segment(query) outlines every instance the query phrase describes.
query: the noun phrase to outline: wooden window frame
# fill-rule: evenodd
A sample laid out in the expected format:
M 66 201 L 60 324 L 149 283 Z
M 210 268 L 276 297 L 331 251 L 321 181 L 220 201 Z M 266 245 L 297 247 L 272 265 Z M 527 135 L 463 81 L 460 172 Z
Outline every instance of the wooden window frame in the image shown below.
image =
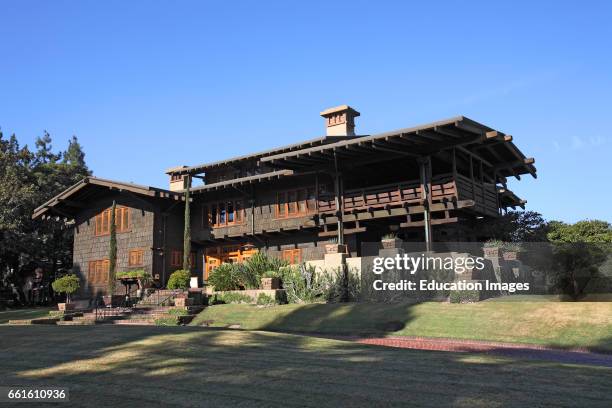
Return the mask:
M 276 219 L 282 219 L 298 217 L 302 217 L 311 214 L 316 213 L 317 199 L 316 191 L 314 187 L 301 187 L 303 188 L 280 191 L 277 194 L 274 215 Z
M 120 206 L 116 206 L 115 218 L 116 232 L 120 233 L 131 232 L 131 214 L 130 207 Z M 110 233 L 111 208 L 109 208 L 104 210 L 95 216 L 94 227 L 95 236 L 102 236 L 109 235 Z
M 144 249 L 133 249 L 128 251 L 128 266 L 132 267 L 139 266 L 144 266 Z
M 171 251 L 171 255 L 170 264 L 171 267 L 182 267 L 183 265 L 183 251 L 181 250 L 176 250 L 176 249 Z M 191 251 L 190 255 L 190 259 L 192 268 L 196 268 L 196 252 Z
M 108 276 L 109 268 L 110 264 L 108 259 L 101 259 L 99 260 L 93 260 L 89 261 L 88 265 L 88 269 L 87 278 L 89 284 L 95 285 L 100 284 L 104 284 L 108 283 Z
M 245 224 L 246 220 L 245 211 L 242 199 L 230 199 L 209 203 L 203 206 L 202 223 L 204 227 L 221 228 L 229 226 Z M 228 210 L 230 206 L 233 210 L 230 217 Z M 221 221 L 222 217 L 224 220 L 223 224 Z M 229 221 L 231 217 L 232 221 Z
M 292 265 L 297 264 L 301 264 L 302 260 L 302 249 L 300 248 L 297 248 L 293 249 L 288 249 L 282 250 L 281 257 L 284 260 L 288 262 Z

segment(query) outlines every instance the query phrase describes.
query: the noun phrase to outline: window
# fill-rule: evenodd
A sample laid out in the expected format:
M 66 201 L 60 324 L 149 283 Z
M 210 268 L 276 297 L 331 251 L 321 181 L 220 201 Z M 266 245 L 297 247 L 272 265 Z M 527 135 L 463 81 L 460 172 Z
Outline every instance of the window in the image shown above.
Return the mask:
M 138 250 L 130 250 L 129 252 L 128 265 L 131 266 L 143 266 L 144 262 L 144 250 L 140 249 L 136 249 Z
M 182 266 L 183 260 L 183 252 L 178 250 L 173 250 L 171 253 L 171 260 L 170 265 L 174 267 L 178 267 Z
M 228 200 L 222 202 L 209 204 L 203 208 L 203 223 L 208 223 L 202 226 L 221 227 L 231 225 L 240 224 L 244 222 L 244 212 L 242 200 Z
M 282 250 L 282 259 L 286 261 L 290 264 L 297 264 L 301 263 L 302 256 L 301 252 L 303 251 L 300 249 L 290 249 L 286 250 Z
M 95 236 L 110 234 L 111 209 L 107 209 L 95 216 Z M 116 232 L 119 233 L 130 231 L 130 212 L 128 207 L 116 207 L 115 220 Z
M 314 188 L 301 188 L 303 189 L 285 191 L 277 193 L 276 218 L 284 218 L 304 215 L 312 213 L 316 211 L 316 197 Z
M 103 284 L 108 282 L 109 264 L 109 260 L 108 259 L 104 260 L 98 260 L 90 261 L 89 264 L 87 279 L 90 284 L 94 285 L 99 284 Z
M 170 265 L 173 267 L 182 267 L 183 265 L 183 251 L 179 250 L 172 250 L 171 254 L 171 258 Z M 191 267 L 194 268 L 196 267 L 195 261 L 196 259 L 196 255 L 193 251 L 190 255 L 190 259 Z

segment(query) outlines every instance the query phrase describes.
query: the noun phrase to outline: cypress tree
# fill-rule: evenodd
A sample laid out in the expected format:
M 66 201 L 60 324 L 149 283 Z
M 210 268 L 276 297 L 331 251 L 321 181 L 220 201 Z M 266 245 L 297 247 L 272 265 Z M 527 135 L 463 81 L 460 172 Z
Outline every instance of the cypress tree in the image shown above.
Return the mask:
M 115 278 L 117 255 L 116 223 L 116 203 L 117 202 L 113 201 L 111 209 L 110 222 L 110 236 L 109 259 L 108 284 L 108 289 L 109 295 L 113 295 L 115 287 Z
M 184 236 L 183 259 L 183 270 L 190 271 L 192 266 L 191 263 L 190 252 L 191 254 L 191 240 L 190 217 L 190 188 L 191 182 L 190 175 L 186 175 L 185 203 L 184 226 Z

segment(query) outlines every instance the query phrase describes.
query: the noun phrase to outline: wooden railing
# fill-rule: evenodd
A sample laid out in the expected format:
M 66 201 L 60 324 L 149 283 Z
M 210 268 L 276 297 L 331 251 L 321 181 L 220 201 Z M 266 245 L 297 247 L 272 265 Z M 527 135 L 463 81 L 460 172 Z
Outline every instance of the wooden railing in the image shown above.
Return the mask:
M 494 215 L 498 213 L 498 209 L 499 207 L 496 186 L 492 183 L 481 183 L 459 174 L 457 174 L 456 182 L 458 193 L 458 198 L 461 200 L 475 200 L 475 209 L 476 211 L 490 215 Z
M 345 190 L 343 198 L 343 206 L 345 211 L 362 210 L 372 208 L 379 208 L 391 205 L 400 205 L 406 203 L 412 203 L 417 204 L 423 202 L 424 196 L 421 190 L 421 185 L 419 180 L 411 180 L 405 182 L 382 185 L 359 189 Z M 431 201 L 438 202 L 453 199 L 457 197 L 457 191 L 455 183 L 451 175 L 441 175 L 432 178 L 431 193 Z M 328 213 L 336 211 L 335 200 L 333 194 L 328 194 L 319 196 L 318 207 L 320 213 Z

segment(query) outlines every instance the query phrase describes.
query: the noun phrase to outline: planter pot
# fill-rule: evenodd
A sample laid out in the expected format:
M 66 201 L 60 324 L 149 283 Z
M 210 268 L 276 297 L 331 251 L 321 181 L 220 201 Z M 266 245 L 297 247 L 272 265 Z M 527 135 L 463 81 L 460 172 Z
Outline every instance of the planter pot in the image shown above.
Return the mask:
M 325 247 L 325 253 L 327 254 L 344 253 L 348 253 L 348 250 L 347 245 L 331 244 L 326 244 Z
M 117 307 L 121 305 L 124 300 L 124 296 L 120 295 L 106 295 L 102 297 L 103 299 L 104 305 L 107 307 Z
M 73 303 L 59 303 L 57 304 L 59 312 L 60 311 L 70 311 L 75 309 L 75 304 Z
M 390 239 L 382 239 L 381 241 L 383 249 L 396 249 L 401 248 L 402 242 L 402 240 L 398 238 L 392 238 Z
M 261 285 L 262 289 L 268 290 L 275 289 L 280 289 L 280 279 L 276 278 L 261 278 Z
M 501 255 L 501 248 L 497 247 L 486 247 L 484 248 L 483 249 L 485 258 L 499 258 Z
M 193 303 L 193 299 L 189 298 L 175 298 L 174 303 L 175 306 L 178 307 L 182 307 L 191 306 Z
M 517 260 L 517 252 L 515 251 L 504 251 L 503 254 L 503 259 L 507 261 L 513 261 Z

